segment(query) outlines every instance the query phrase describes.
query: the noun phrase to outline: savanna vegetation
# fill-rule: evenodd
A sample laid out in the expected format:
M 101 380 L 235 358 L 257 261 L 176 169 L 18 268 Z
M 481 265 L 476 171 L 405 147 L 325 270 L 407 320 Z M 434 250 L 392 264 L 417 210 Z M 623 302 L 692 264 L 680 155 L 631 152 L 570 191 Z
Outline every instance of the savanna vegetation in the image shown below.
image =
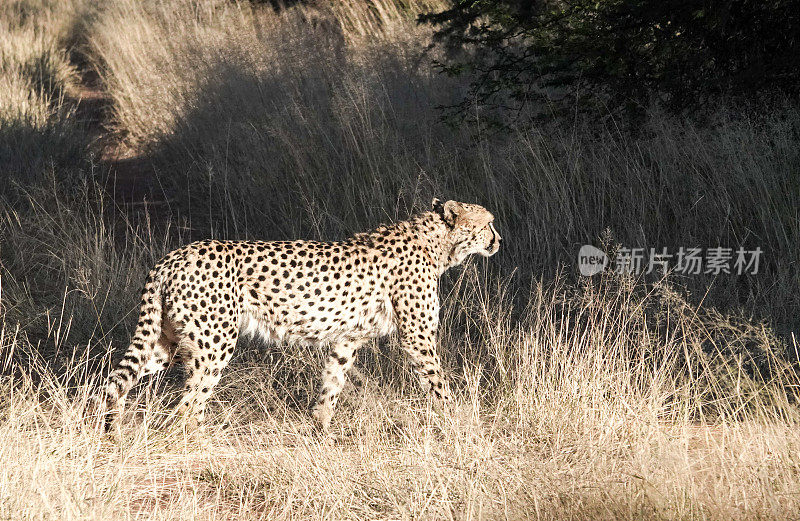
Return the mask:
M 501 128 L 455 122 L 439 107 L 458 106 L 480 120 L 489 108 L 476 94 L 471 74 L 442 74 L 437 64 L 472 60 L 468 45 L 443 45 L 417 16 L 449 8 L 442 0 L 297 3 L 289 6 L 221 0 L 10 0 L 0 4 L 0 513 L 2 519 L 629 519 L 790 519 L 800 511 L 800 415 L 797 372 L 800 236 L 800 110 L 789 94 L 762 105 L 716 99 L 701 121 L 649 100 L 634 130 L 610 106 L 600 119 L 578 111 L 530 119 L 508 118 Z M 427 403 L 394 339 L 369 346 L 359 357 L 327 438 L 314 432 L 307 411 L 325 353 L 307 346 L 291 347 L 242 341 L 212 400 L 203 439 L 188 438 L 169 421 L 170 404 L 180 389 L 179 369 L 137 388 L 116 438 L 81 417 L 89 395 L 130 338 L 144 277 L 154 262 L 171 248 L 197 238 L 335 239 L 427 209 L 433 196 L 481 203 L 493 212 L 505 243 L 496 257 L 472 260 L 443 279 L 441 349 L 457 398 L 453 414 L 437 415 Z M 764 250 L 757 273 L 578 275 L 577 252 L 586 243 L 612 254 L 622 248 L 726 247 Z

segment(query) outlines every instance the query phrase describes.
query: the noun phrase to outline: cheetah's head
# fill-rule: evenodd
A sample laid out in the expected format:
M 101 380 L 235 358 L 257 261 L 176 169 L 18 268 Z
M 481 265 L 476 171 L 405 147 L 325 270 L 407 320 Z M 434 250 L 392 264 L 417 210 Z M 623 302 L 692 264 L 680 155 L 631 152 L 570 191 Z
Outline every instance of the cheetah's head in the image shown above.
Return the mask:
M 448 229 L 447 242 L 449 249 L 447 260 L 448 267 L 460 264 L 468 256 L 476 253 L 487 257 L 493 255 L 498 251 L 502 239 L 493 224 L 494 216 L 482 206 L 475 204 L 463 203 L 451 200 L 443 203 L 435 198 L 432 203 L 433 211 L 441 216 Z

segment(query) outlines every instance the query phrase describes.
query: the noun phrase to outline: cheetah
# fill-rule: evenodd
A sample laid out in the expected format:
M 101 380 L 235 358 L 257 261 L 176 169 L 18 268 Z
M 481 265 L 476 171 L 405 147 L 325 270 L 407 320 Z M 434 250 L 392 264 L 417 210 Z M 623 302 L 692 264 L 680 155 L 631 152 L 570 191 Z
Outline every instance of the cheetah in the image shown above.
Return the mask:
M 312 403 L 311 414 L 323 430 L 328 430 L 338 398 L 357 350 L 370 339 L 397 333 L 401 344 L 422 384 L 438 405 L 451 400 L 449 385 L 443 375 L 436 344 L 439 315 L 438 279 L 447 269 L 462 263 L 469 254 L 495 255 L 502 240 L 493 224 L 494 216 L 480 205 L 434 199 L 431 211 L 338 242 L 296 241 L 234 241 L 206 240 L 192 243 L 168 253 L 149 273 L 143 291 L 138 322 L 129 347 L 113 369 L 96 400 L 107 429 L 122 408 L 127 393 L 142 377 L 160 371 L 178 360 L 184 364 L 188 376 L 177 412 L 192 427 L 202 426 L 206 402 L 232 356 L 239 334 L 254 334 L 276 342 L 308 342 L 329 347 L 318 398 Z

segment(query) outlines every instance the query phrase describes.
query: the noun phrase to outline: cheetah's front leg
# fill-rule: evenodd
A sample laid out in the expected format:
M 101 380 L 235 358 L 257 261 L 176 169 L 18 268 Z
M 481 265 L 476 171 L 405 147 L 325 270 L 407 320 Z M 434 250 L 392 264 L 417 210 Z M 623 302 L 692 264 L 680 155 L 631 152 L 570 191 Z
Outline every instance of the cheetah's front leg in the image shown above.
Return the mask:
M 410 358 L 415 371 L 419 378 L 422 385 L 439 406 L 452 400 L 448 383 L 443 373 L 439 356 L 436 349 L 436 338 L 438 327 L 438 298 L 434 295 L 424 293 L 418 294 L 409 293 L 396 297 L 394 305 L 398 329 L 402 348 Z
M 438 406 L 450 402 L 452 398 L 447 380 L 444 376 L 440 360 L 435 348 L 435 340 L 431 338 L 425 340 L 403 337 L 400 344 L 410 358 L 415 372 L 418 376 L 421 384 L 428 392 Z
M 346 340 L 332 345 L 326 365 L 323 372 L 321 390 L 319 395 L 312 408 L 312 415 L 319 424 L 323 431 L 327 431 L 340 393 L 346 381 L 346 373 L 352 366 L 356 350 L 364 344 L 364 340 Z

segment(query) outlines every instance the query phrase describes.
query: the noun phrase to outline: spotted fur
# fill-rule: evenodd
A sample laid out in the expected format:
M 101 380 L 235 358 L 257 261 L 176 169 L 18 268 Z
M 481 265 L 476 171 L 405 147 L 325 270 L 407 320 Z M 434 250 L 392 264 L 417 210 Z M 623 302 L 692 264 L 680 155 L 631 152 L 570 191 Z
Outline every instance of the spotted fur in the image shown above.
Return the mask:
M 148 275 L 143 292 L 138 323 L 129 348 L 109 376 L 100 396 L 109 425 L 115 411 L 120 409 L 129 390 L 142 377 L 166 368 L 180 358 L 189 372 L 179 411 L 192 422 L 202 423 L 206 401 L 231 358 L 238 335 L 249 332 L 273 341 L 308 342 L 329 346 L 329 356 L 323 372 L 321 390 L 312 408 L 313 415 L 326 430 L 357 349 L 371 338 L 386 336 L 397 330 L 403 350 L 410 356 L 417 374 L 435 400 L 448 401 L 451 395 L 435 348 L 439 316 L 438 281 L 443 272 L 475 252 L 489 257 L 498 250 L 501 239 L 493 225 L 493 215 L 479 205 L 434 200 L 432 211 L 337 242 L 295 241 L 224 241 L 208 240 L 189 244 L 166 255 Z

